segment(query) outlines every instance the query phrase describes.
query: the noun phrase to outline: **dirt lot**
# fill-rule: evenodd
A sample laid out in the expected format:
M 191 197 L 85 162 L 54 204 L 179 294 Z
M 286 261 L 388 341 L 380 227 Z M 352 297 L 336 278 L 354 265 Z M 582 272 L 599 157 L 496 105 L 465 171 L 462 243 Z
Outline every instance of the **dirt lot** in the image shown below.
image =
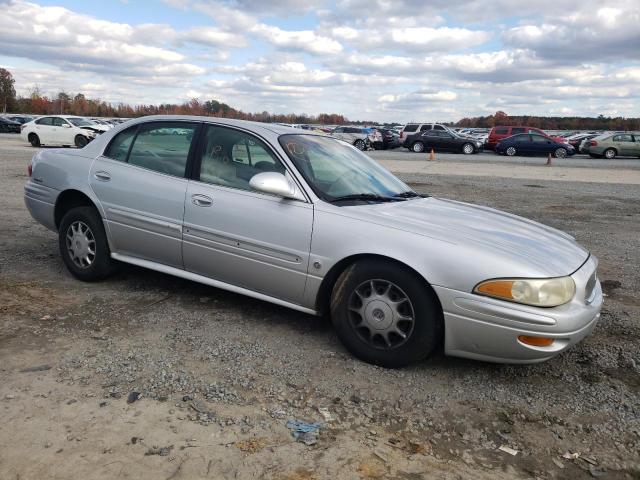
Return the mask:
M 502 366 L 439 356 L 403 370 L 384 370 L 356 361 L 343 349 L 326 321 L 223 291 L 133 267 L 104 282 L 84 285 L 70 277 L 58 256 L 56 235 L 32 221 L 21 200 L 27 161 L 35 150 L 22 146 L 16 137 L 0 134 L 0 415 L 0 479 L 193 479 L 197 478 L 350 479 L 640 478 L 640 255 L 640 187 L 630 184 L 537 180 L 533 171 L 529 179 L 465 176 L 452 164 L 448 174 L 402 173 L 402 177 L 421 192 L 489 205 L 530 217 L 570 232 L 600 258 L 600 274 L 607 296 L 601 321 L 592 336 L 562 356 L 539 366 Z M 295 441 L 285 423 L 294 419 L 322 423 L 315 445 Z M 504 446 L 517 450 L 516 456 L 498 449 Z M 600 162 L 598 169 L 617 168 Z

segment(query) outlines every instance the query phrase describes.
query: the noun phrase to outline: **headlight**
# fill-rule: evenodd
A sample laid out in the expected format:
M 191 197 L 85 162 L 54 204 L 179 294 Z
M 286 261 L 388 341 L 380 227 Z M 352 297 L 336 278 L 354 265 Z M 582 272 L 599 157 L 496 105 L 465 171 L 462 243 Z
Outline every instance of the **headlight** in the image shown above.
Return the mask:
M 474 293 L 522 304 L 540 307 L 555 307 L 569 302 L 575 296 L 575 283 L 571 277 L 558 277 L 560 278 L 542 279 L 500 279 L 484 281 L 477 285 L 474 289 Z

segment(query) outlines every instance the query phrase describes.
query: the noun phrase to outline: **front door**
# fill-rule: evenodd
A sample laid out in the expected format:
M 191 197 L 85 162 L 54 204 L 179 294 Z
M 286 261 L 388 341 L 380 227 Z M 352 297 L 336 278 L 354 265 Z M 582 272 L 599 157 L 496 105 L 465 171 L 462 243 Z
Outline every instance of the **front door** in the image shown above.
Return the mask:
M 111 248 L 113 252 L 156 262 L 178 268 L 183 268 L 182 253 L 182 231 L 185 195 L 188 183 L 185 172 L 192 141 L 200 123 L 174 121 L 147 123 L 127 129 L 115 136 L 101 157 L 95 160 L 90 173 L 90 184 L 100 202 L 111 240 Z
M 285 167 L 269 147 L 258 138 L 242 131 L 215 125 L 206 125 L 202 133 L 201 148 L 195 159 L 196 179 L 189 182 L 185 204 L 183 255 L 186 270 L 294 303 L 302 303 L 306 280 L 313 219 L 313 205 L 304 201 L 288 199 L 253 191 L 248 182 L 255 174 L 271 171 L 287 174 Z

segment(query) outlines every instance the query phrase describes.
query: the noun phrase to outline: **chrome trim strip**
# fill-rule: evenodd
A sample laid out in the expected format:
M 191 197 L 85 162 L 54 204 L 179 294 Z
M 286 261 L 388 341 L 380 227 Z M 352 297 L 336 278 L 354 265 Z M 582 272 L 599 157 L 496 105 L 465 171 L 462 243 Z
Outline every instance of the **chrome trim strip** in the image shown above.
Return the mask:
M 240 294 L 289 308 L 305 313 L 313 315 L 319 315 L 318 311 L 260 293 L 213 279 L 177 268 L 164 265 L 154 262 L 116 253 L 111 253 L 111 257 L 119 261 L 132 264 L 171 275 L 177 276 L 185 279 L 208 285 L 225 290 Z
M 123 216 L 124 217 L 148 223 L 158 226 L 168 228 L 175 230 L 180 233 L 182 233 L 182 225 L 180 225 L 146 216 L 123 210 L 115 208 L 108 207 L 108 211 L 114 214 Z

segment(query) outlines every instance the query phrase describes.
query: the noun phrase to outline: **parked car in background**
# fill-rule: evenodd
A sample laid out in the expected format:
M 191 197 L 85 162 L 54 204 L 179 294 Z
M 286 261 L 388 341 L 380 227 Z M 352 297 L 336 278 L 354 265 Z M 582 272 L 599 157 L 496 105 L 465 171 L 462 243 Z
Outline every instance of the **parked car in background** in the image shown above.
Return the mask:
M 366 128 L 347 126 L 340 126 L 333 130 L 330 135 L 336 138 L 351 144 L 360 150 L 366 150 L 371 146 L 372 140 L 375 136 L 371 130 Z
M 87 119 L 90 121 L 96 125 L 96 126 L 104 131 L 107 131 L 114 127 L 113 126 L 113 125 L 105 120 L 92 118 L 93 119 Z
M 75 146 L 82 149 L 85 146 L 98 135 L 102 133 L 106 130 L 104 126 L 97 125 L 82 117 L 63 115 L 52 115 L 41 117 L 33 121 L 26 123 L 21 126 L 21 132 L 22 138 L 33 146 L 38 147 L 42 145 L 53 146 Z
M 404 126 L 401 132 L 400 137 L 400 141 L 404 142 L 409 135 L 411 135 L 429 130 L 454 131 L 445 125 L 436 123 L 409 123 Z
M 528 133 L 541 135 L 551 139 L 551 140 L 562 143 L 566 141 L 563 137 L 553 137 L 548 135 L 540 129 L 534 127 L 522 126 L 496 126 L 491 129 L 484 147 L 493 150 L 502 139 L 510 137 L 514 135 Z
M 403 146 L 416 153 L 420 153 L 426 150 L 445 151 L 458 152 L 466 154 L 478 153 L 484 147 L 481 141 L 459 135 L 452 131 L 434 129 L 416 133 L 407 137 L 403 142 Z
M 377 138 L 370 143 L 372 147 L 377 150 L 383 150 L 396 148 L 400 146 L 399 135 L 394 131 L 389 129 L 381 128 L 374 128 L 375 131 L 379 133 L 379 138 Z
M 34 117 L 26 115 L 6 115 L 4 118 L 14 121 L 20 124 L 28 123 L 34 119 Z
M 589 140 L 599 135 L 600 134 L 594 133 L 579 133 L 581 134 L 576 134 L 567 138 L 568 143 L 574 147 L 578 151 L 581 144 L 583 140 Z
M 17 122 L 10 119 L 4 117 L 0 117 L 0 133 L 20 133 L 21 124 Z
M 603 157 L 608 159 L 612 159 L 618 156 L 623 156 L 640 157 L 640 133 L 610 133 L 601 135 L 593 138 L 588 141 L 588 146 L 585 150 L 592 158 L 599 158 Z
M 546 155 L 551 154 L 558 158 L 563 158 L 576 154 L 575 150 L 570 144 L 554 140 L 547 136 L 534 133 L 536 134 L 519 134 L 503 139 L 496 145 L 495 149 L 496 153 L 510 156 L 519 155 Z
M 138 119 L 105 133 L 80 152 L 60 149 L 41 150 L 32 158 L 24 200 L 33 218 L 57 233 L 60 255 L 69 272 L 81 281 L 97 281 L 111 274 L 121 261 L 313 314 L 330 316 L 339 339 L 359 359 L 387 367 L 398 367 L 421 360 L 440 347 L 446 354 L 494 362 L 525 363 L 545 361 L 563 352 L 590 334 L 598 323 L 603 297 L 596 270 L 598 261 L 570 235 L 530 220 L 483 206 L 420 195 L 365 154 L 335 139 L 298 129 L 220 118 L 180 116 L 158 116 Z M 175 129 L 190 131 L 191 135 L 164 134 Z

